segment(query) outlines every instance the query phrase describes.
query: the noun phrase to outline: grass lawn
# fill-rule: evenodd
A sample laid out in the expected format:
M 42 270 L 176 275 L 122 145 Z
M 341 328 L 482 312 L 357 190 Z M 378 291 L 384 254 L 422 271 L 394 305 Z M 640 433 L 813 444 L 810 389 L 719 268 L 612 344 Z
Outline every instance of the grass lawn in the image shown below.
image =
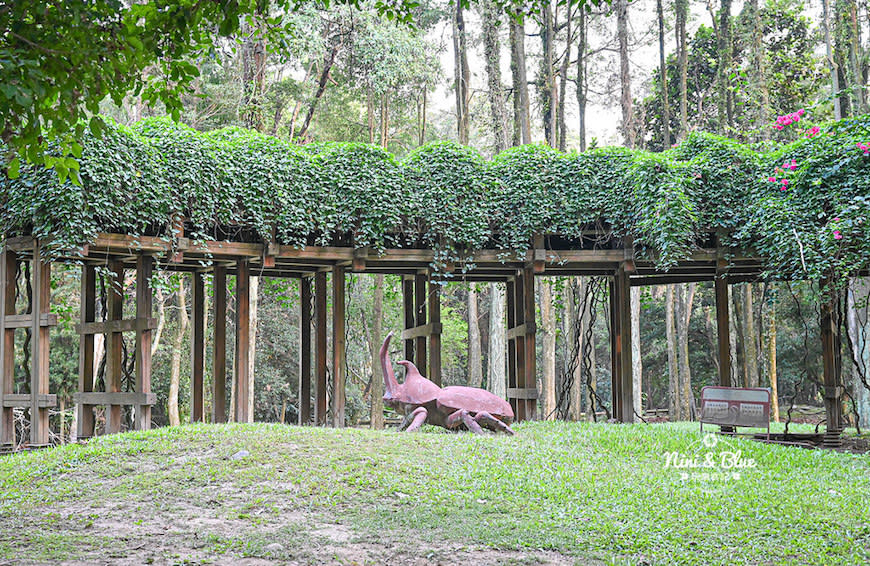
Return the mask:
M 0 457 L 0 563 L 249 564 L 287 563 L 390 564 L 470 563 L 495 564 L 870 564 L 870 456 L 766 445 L 742 439 L 706 446 L 695 424 L 625 425 L 537 422 L 516 425 L 517 437 L 444 434 L 434 428 L 415 434 L 348 429 L 338 430 L 266 425 L 195 425 L 97 438 L 89 443 Z M 689 469 L 670 467 L 668 453 L 703 462 L 709 453 L 718 467 Z M 738 453 L 742 469 L 722 467 L 722 453 Z

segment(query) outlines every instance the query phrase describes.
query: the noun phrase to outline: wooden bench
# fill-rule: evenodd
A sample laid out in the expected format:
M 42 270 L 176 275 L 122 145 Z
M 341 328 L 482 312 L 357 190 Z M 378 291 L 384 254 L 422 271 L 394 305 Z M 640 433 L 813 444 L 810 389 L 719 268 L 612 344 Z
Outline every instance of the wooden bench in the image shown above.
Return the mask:
M 719 425 L 723 427 L 746 427 L 765 428 L 767 432 L 767 439 L 770 440 L 771 391 L 766 388 L 745 388 L 714 386 L 706 386 L 701 389 L 700 425 L 702 433 L 704 423 Z

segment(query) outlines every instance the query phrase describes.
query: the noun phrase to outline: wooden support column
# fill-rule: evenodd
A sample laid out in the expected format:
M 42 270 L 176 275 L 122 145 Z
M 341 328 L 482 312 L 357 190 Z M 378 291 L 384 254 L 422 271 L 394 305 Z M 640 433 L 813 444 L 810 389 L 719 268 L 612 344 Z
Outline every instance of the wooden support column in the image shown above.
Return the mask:
M 517 326 L 516 319 L 516 278 L 510 278 L 506 284 L 506 313 L 508 332 L 507 350 L 508 362 L 508 393 L 507 397 L 516 417 L 519 410 L 516 395 L 511 395 L 510 392 L 517 389 L 517 362 L 516 358 L 517 344 L 517 337 L 511 331 Z
M 333 269 L 333 352 L 332 360 L 333 370 L 333 388 L 332 405 L 333 427 L 339 428 L 345 426 L 346 382 L 346 341 L 345 330 L 346 324 L 345 283 L 345 271 L 344 267 L 336 265 Z
M 838 297 L 836 286 L 825 279 L 820 285 L 821 302 L 820 309 L 820 316 L 823 368 L 823 392 L 826 416 L 826 423 L 825 444 L 829 446 L 840 446 L 841 438 L 843 413 L 842 409 L 844 389 L 842 385 L 840 339 L 840 326 L 837 313 Z
M 402 281 L 403 306 L 404 320 L 404 329 L 407 331 L 412 329 L 416 326 L 415 305 L 414 295 L 415 285 L 415 277 L 412 275 L 404 275 Z M 414 361 L 414 354 L 415 340 L 411 339 L 404 339 L 404 358 L 410 361 Z
M 321 271 L 315 274 L 315 314 L 316 318 L 315 327 L 316 332 L 315 339 L 315 423 L 319 426 L 325 426 L 327 422 L 327 282 L 326 273 Z
M 123 336 L 120 328 L 113 328 L 110 332 L 106 332 L 106 356 L 105 385 L 107 393 L 121 393 Z M 124 271 L 122 262 L 118 260 L 111 260 L 108 267 L 112 273 L 107 290 L 107 322 L 123 321 L 123 297 Z M 121 404 L 107 404 L 105 431 L 108 434 L 121 432 Z
M 50 263 L 42 260 L 38 241 L 33 248 L 32 273 L 33 287 L 31 337 L 31 365 L 30 442 L 31 446 L 43 446 L 49 444 L 49 407 L 41 400 L 49 394 L 49 328 L 44 315 L 49 315 L 51 292 Z
M 152 330 L 149 325 L 143 323 L 152 316 L 153 298 L 153 293 L 150 285 L 153 271 L 154 260 L 151 256 L 141 255 L 137 258 L 136 297 L 137 328 L 136 332 L 135 389 L 137 393 L 147 394 L 151 393 L 151 381 L 152 359 L 151 355 L 152 343 Z M 136 430 L 148 430 L 151 426 L 151 404 L 146 404 L 135 405 L 136 425 Z
M 95 349 L 94 334 L 80 334 L 79 372 L 78 393 L 93 393 L 94 377 Z M 85 264 L 82 269 L 81 284 L 81 311 L 80 320 L 82 325 L 95 322 L 96 290 L 96 276 L 94 266 Z M 94 421 L 93 406 L 77 403 L 77 438 L 82 439 L 92 437 L 94 433 Z
M 312 281 L 311 277 L 305 276 L 300 279 L 300 339 L 299 376 L 299 402 L 298 425 L 308 425 L 311 420 L 311 316 Z
M 441 345 L 441 327 L 440 304 L 440 294 L 441 286 L 436 283 L 430 282 L 428 286 L 428 300 L 429 316 L 431 324 L 431 329 L 429 337 L 429 379 L 439 386 L 442 386 Z
M 524 277 L 522 304 L 525 333 L 523 344 L 525 349 L 524 360 L 525 367 L 523 373 L 525 382 L 520 386 L 525 388 L 527 393 L 524 397 L 525 407 L 524 411 L 526 419 L 535 419 L 537 415 L 536 368 L 536 339 L 535 306 L 535 282 L 534 271 L 532 267 L 526 267 L 523 272 Z
M 2 331 L 0 338 L 0 380 L 0 444 L 13 444 L 15 440 L 14 419 L 13 406 L 6 407 L 5 397 L 12 394 L 14 390 L 14 328 L 7 328 L 3 323 L 0 327 Z M 18 263 L 17 256 L 14 252 L 4 248 L 0 256 L 0 312 L 0 321 L 5 321 L 6 315 L 15 315 L 15 283 Z
M 204 422 L 204 411 L 203 407 L 204 393 L 205 334 L 206 330 L 205 303 L 205 288 L 204 275 L 201 271 L 193 272 L 192 298 L 192 312 L 191 361 L 191 422 Z
M 236 334 L 234 372 L 235 422 L 250 422 L 251 418 L 248 411 L 248 403 L 250 344 L 250 269 L 248 259 L 239 259 L 237 263 L 236 308 Z
M 414 282 L 414 292 L 415 324 L 416 328 L 425 327 L 427 323 L 427 275 L 418 273 L 415 277 Z M 415 344 L 414 351 L 414 362 L 422 376 L 428 376 L 427 359 L 427 337 L 424 335 L 418 335 L 414 340 Z
M 612 366 L 612 394 L 613 416 L 617 421 L 628 423 L 634 422 L 633 384 L 632 379 L 632 358 L 630 334 L 631 330 L 630 283 L 625 265 L 621 265 L 610 283 L 611 348 Z
M 214 361 L 212 390 L 213 394 L 212 421 L 216 423 L 225 423 L 227 419 L 226 400 L 226 325 L 227 303 L 226 266 L 220 265 L 215 265 L 214 270 L 213 282 L 214 292 Z
M 719 369 L 718 382 L 720 386 L 731 387 L 731 363 L 730 340 L 729 301 L 729 285 L 724 271 L 717 271 L 714 285 L 715 289 L 716 314 L 717 322 L 717 337 L 719 360 Z

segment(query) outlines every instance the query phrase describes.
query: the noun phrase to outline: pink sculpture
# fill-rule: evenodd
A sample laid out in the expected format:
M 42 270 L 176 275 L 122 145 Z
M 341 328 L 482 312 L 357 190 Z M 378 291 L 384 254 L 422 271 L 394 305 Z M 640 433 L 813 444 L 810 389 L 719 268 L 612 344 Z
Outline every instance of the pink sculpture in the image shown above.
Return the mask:
M 409 431 L 416 431 L 425 423 L 443 427 L 449 429 L 456 429 L 463 425 L 469 430 L 477 434 L 483 434 L 482 426 L 494 431 L 502 431 L 511 435 L 515 434 L 508 425 L 514 418 L 514 413 L 509 403 L 485 390 L 471 387 L 453 386 L 442 388 L 420 374 L 415 365 L 409 361 L 397 362 L 406 368 L 406 376 L 402 385 L 397 382 L 388 353 L 388 346 L 393 333 L 389 333 L 380 350 L 380 354 L 385 386 L 384 403 L 405 415 L 405 419 L 400 428 Z

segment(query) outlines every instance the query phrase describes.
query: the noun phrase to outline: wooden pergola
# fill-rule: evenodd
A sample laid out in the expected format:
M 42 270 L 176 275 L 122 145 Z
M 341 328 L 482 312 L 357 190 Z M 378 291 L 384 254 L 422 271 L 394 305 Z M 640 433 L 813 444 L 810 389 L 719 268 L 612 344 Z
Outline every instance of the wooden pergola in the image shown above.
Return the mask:
M 401 274 L 404 303 L 404 355 L 436 383 L 441 383 L 441 350 L 440 291 L 445 275 L 431 272 L 434 252 L 428 249 L 388 249 L 381 253 L 351 246 L 297 248 L 270 242 L 192 240 L 178 221 L 171 237 L 101 234 L 77 253 L 53 260 L 82 263 L 79 378 L 75 400 L 79 438 L 95 435 L 94 406 L 106 406 L 106 433 L 120 432 L 122 407 L 134 406 L 136 430 L 149 429 L 155 396 L 151 391 L 151 341 L 156 322 L 152 315 L 152 293 L 149 282 L 157 260 L 165 270 L 193 273 L 191 420 L 205 421 L 203 395 L 206 355 L 205 274 L 213 274 L 213 423 L 226 422 L 227 332 L 227 276 L 235 276 L 235 361 L 232 375 L 236 396 L 234 420 L 248 421 L 250 310 L 250 276 L 300 278 L 300 342 L 299 424 L 343 426 L 345 410 L 345 273 Z M 535 276 L 605 276 L 609 278 L 613 417 L 620 422 L 634 421 L 632 374 L 630 287 L 702 281 L 715 281 L 720 385 L 731 385 L 728 306 L 729 284 L 759 280 L 765 265 L 761 258 L 744 256 L 717 245 L 715 234 L 689 258 L 662 272 L 653 261 L 636 256 L 631 240 L 620 240 L 592 230 L 582 241 L 539 235 L 523 258 L 504 250 L 477 250 L 462 274 L 458 268 L 445 280 L 496 281 L 507 283 L 507 396 L 519 420 L 536 419 Z M 13 435 L 13 407 L 31 409 L 30 444 L 36 446 L 49 443 L 48 411 L 57 401 L 49 390 L 49 331 L 58 318 L 49 312 L 51 263 L 44 261 L 40 241 L 27 237 L 6 238 L 0 259 L 0 310 L 2 382 L 0 389 L 0 443 L 10 443 Z M 822 305 L 820 324 L 824 363 L 824 392 L 829 437 L 837 439 L 841 431 L 843 389 L 840 385 L 839 328 L 834 301 Z M 13 394 L 15 329 L 30 328 L 30 394 Z M 122 391 L 122 334 L 135 333 L 135 391 Z M 20 262 L 31 262 L 30 281 L 33 291 L 30 312 L 16 313 L 16 283 Z M 96 266 L 107 268 L 117 283 L 108 290 L 106 321 L 96 321 Z M 94 391 L 94 335 L 106 335 L 105 391 Z M 127 270 L 136 270 L 135 318 L 123 318 L 122 282 Z M 327 352 L 327 300 L 329 272 L 332 276 L 332 350 Z M 326 358 L 332 356 L 331 385 Z M 326 422 L 329 404 L 333 422 Z

